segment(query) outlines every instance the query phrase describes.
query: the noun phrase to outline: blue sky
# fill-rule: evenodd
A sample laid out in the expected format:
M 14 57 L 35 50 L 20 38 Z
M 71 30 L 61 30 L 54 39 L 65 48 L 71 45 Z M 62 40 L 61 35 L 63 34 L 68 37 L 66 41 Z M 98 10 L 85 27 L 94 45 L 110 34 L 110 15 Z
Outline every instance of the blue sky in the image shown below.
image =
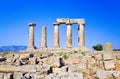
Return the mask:
M 28 44 L 28 38 L 29 30 L 28 23 L 33 22 L 37 24 L 37 25 L 35 28 L 35 44 L 39 49 L 41 42 L 41 34 L 42 26 L 46 26 L 47 28 L 47 41 L 48 47 L 53 47 L 53 29 L 54 31 L 53 22 L 57 21 L 56 20 L 56 18 L 73 18 L 71 19 L 78 18 L 85 18 L 86 22 L 85 29 L 85 39 L 86 47 L 90 48 L 94 45 L 99 44 L 105 44 L 106 42 L 110 42 L 113 44 L 113 48 L 119 48 L 120 50 L 120 31 L 119 33 L 120 27 L 120 1 L 118 0 L 1 0 L 0 3 L 0 46 L 13 45 L 23 45 L 27 46 Z M 61 47 L 65 47 L 66 45 L 66 25 L 64 24 L 62 25 L 60 25 L 60 41 Z M 77 43 L 78 37 L 77 24 L 74 24 L 72 28 L 73 34 L 73 46 L 76 47 L 78 46 L 78 41 Z

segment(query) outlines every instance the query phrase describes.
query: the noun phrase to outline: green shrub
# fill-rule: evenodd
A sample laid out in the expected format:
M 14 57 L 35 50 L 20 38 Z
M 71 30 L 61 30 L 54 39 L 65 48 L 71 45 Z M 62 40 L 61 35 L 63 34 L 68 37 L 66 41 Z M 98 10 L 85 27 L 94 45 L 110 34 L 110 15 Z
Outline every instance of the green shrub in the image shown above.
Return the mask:
M 68 59 L 68 57 L 65 53 L 63 56 L 64 59 Z
M 103 50 L 103 46 L 100 44 L 98 44 L 92 47 L 92 48 L 97 51 L 102 51 Z

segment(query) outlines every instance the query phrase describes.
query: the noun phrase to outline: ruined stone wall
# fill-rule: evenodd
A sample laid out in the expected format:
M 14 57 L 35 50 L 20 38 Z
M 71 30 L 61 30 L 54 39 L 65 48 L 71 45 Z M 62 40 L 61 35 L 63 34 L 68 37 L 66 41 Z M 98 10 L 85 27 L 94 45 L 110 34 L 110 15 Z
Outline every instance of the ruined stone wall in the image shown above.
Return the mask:
M 107 60 L 105 56 L 106 56 L 105 51 L 98 52 L 96 51 L 90 51 L 86 52 L 80 51 L 71 51 L 69 52 L 59 52 L 55 53 L 41 52 L 29 53 L 31 52 L 21 53 L 11 53 L 5 54 L 7 53 L 0 54 L 0 79 L 119 79 L 120 77 L 120 54 L 114 54 L 114 52 L 111 60 L 109 56 Z

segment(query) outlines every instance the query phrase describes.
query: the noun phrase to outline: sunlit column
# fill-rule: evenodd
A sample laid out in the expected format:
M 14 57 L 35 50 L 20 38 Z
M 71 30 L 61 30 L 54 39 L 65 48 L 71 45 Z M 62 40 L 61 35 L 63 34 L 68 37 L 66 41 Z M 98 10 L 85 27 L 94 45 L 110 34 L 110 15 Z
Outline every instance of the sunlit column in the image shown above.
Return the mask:
M 71 48 L 72 46 L 72 24 L 70 23 L 66 23 L 67 27 L 67 35 L 66 42 L 66 46 L 67 48 Z
M 59 23 L 54 23 L 54 48 L 59 48 L 60 47 L 59 42 Z
M 41 48 L 46 48 L 47 46 L 47 40 L 46 31 L 46 27 L 44 25 L 42 29 L 42 33 L 41 44 Z
M 79 44 L 79 48 L 80 48 L 85 46 L 85 42 L 84 31 L 84 24 L 78 24 L 79 26 L 78 25 L 79 31 L 78 29 L 79 35 L 79 40 L 78 38 Z
M 31 49 L 29 50 L 34 49 L 35 49 L 34 42 L 34 27 L 37 25 L 33 23 L 29 23 L 29 28 L 30 26 L 29 31 L 29 38 L 28 49 Z

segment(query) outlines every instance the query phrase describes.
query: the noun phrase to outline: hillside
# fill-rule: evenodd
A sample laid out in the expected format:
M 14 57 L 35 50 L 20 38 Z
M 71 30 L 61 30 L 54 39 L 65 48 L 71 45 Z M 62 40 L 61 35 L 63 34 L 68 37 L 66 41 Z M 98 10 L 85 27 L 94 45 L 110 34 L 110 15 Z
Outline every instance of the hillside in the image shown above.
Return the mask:
M 1 46 L 0 48 L 0 52 L 17 52 L 21 50 L 24 50 L 28 47 L 26 46 Z

